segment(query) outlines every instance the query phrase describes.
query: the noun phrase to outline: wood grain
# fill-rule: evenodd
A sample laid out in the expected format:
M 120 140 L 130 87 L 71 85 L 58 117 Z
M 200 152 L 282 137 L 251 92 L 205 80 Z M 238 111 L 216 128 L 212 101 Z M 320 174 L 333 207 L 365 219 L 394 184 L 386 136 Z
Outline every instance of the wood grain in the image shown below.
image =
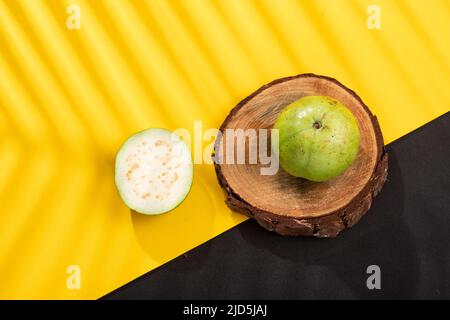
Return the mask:
M 262 87 L 239 103 L 230 113 L 223 123 L 220 129 L 223 134 L 226 129 L 271 129 L 278 115 L 284 107 L 303 96 L 312 95 L 322 95 L 332 97 L 347 106 L 354 114 L 361 132 L 361 140 L 360 149 L 356 160 L 341 176 L 326 182 L 313 182 L 291 176 L 281 169 L 274 175 L 260 175 L 260 168 L 266 166 L 260 163 L 250 164 L 248 149 L 252 142 L 258 144 L 257 136 L 245 140 L 246 160 L 244 164 L 214 164 L 218 179 L 227 196 L 226 202 L 229 207 L 254 219 L 265 228 L 283 235 L 299 235 L 323 237 L 334 237 L 342 230 L 355 224 L 370 207 L 373 198 L 381 189 L 387 177 L 387 158 L 382 135 L 377 119 L 359 97 L 355 93 L 332 78 L 310 74 L 303 74 L 276 80 Z M 226 138 L 224 134 L 216 139 L 215 152 L 220 152 L 224 159 Z

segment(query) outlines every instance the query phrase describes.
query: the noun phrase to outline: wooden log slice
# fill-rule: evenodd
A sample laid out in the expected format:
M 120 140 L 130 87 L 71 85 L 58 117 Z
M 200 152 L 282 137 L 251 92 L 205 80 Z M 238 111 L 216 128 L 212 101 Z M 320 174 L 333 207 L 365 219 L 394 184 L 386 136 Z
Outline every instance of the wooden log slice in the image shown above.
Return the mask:
M 357 119 L 361 134 L 360 150 L 356 160 L 342 175 L 326 182 L 313 182 L 291 176 L 281 169 L 274 175 L 261 175 L 260 168 L 268 166 L 260 163 L 249 164 L 247 151 L 245 164 L 215 163 L 215 168 L 219 183 L 226 193 L 226 203 L 232 209 L 254 219 L 263 227 L 282 235 L 328 237 L 336 237 L 343 229 L 353 226 L 370 208 L 373 197 L 379 193 L 387 177 L 388 162 L 381 131 L 376 117 L 356 94 L 333 78 L 311 74 L 303 74 L 276 80 L 262 87 L 239 103 L 229 114 L 220 128 L 222 134 L 227 129 L 271 129 L 280 111 L 295 100 L 307 95 L 322 95 L 331 97 L 341 102 L 351 110 Z M 215 143 L 215 155 L 220 154 L 225 160 L 225 134 L 218 136 Z M 252 136 L 244 146 L 248 149 Z

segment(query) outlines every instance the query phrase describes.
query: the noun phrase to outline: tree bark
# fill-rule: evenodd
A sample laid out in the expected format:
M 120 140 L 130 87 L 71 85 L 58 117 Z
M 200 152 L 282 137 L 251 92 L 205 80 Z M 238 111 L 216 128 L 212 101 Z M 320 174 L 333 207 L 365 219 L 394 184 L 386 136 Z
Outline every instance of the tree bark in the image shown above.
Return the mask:
M 274 175 L 260 175 L 260 169 L 266 165 L 259 163 L 249 165 L 247 152 L 245 164 L 215 163 L 215 168 L 218 180 L 226 195 L 226 203 L 231 209 L 254 219 L 263 227 L 282 235 L 326 237 L 335 237 L 343 230 L 356 224 L 369 209 L 373 199 L 380 191 L 387 177 L 388 157 L 384 147 L 383 137 L 377 119 L 356 93 L 346 87 L 333 78 L 311 74 L 302 74 L 295 76 L 279 79 L 265 85 L 243 100 L 232 110 L 223 123 L 220 130 L 223 135 L 219 135 L 215 143 L 215 160 L 220 152 L 224 160 L 225 129 L 271 129 L 280 111 L 295 100 L 308 95 L 322 95 L 332 97 L 347 106 L 354 114 L 361 132 L 360 150 L 354 163 L 340 176 L 329 181 L 317 183 L 291 176 L 281 169 Z M 247 150 L 254 137 L 249 137 L 245 146 Z

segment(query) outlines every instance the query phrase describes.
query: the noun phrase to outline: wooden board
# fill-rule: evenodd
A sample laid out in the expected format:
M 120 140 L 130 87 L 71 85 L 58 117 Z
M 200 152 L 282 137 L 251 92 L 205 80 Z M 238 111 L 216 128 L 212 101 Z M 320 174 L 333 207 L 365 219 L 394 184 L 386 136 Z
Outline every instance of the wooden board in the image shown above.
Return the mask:
M 262 226 L 283 235 L 299 235 L 323 237 L 334 237 L 345 228 L 353 226 L 370 207 L 373 198 L 381 189 L 387 177 L 387 157 L 381 131 L 376 117 L 355 93 L 332 78 L 310 74 L 303 74 L 276 80 L 262 87 L 239 103 L 230 113 L 220 128 L 222 134 L 228 129 L 271 129 L 278 115 L 284 107 L 303 96 L 312 95 L 322 95 L 332 97 L 347 106 L 356 117 L 361 133 L 361 141 L 359 153 L 353 164 L 340 176 L 326 182 L 313 182 L 291 176 L 281 169 L 274 175 L 261 175 L 260 171 L 262 163 L 250 164 L 246 160 L 244 164 L 216 163 L 215 167 L 219 182 L 226 193 L 226 202 L 229 207 L 254 219 Z M 224 159 L 226 136 L 221 134 L 216 141 L 215 152 L 221 151 Z M 245 145 L 248 161 L 248 148 L 251 143 L 251 136 Z

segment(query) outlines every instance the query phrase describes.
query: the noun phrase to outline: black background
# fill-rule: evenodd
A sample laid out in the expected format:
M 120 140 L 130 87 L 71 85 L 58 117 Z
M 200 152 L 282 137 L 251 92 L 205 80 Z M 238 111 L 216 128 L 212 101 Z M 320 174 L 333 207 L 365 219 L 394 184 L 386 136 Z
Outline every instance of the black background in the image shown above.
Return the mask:
M 282 237 L 261 228 L 253 221 L 249 220 L 107 295 L 106 299 L 353 299 L 371 299 L 450 298 L 450 112 L 386 146 L 389 156 L 389 173 L 388 180 L 379 196 L 375 198 L 371 209 L 358 224 L 334 239 L 323 239 Z M 381 290 L 368 290 L 366 267 L 375 264 L 381 268 Z

